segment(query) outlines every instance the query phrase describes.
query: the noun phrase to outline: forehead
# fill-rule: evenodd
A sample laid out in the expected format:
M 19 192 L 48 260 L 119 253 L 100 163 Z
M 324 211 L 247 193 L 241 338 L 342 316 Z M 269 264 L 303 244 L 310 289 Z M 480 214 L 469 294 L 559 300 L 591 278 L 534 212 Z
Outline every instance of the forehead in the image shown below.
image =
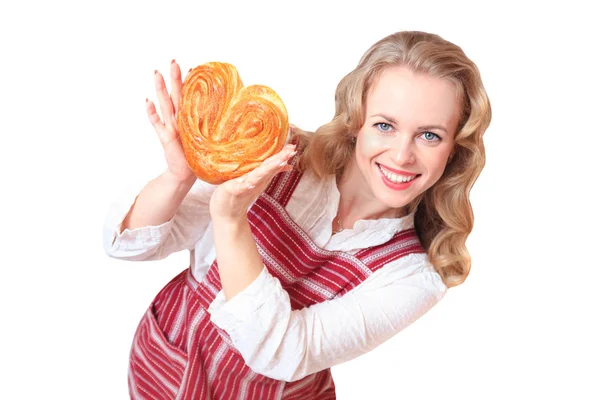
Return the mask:
M 422 73 L 416 73 L 409 69 L 401 66 L 386 67 L 374 82 L 366 97 L 366 117 L 368 118 L 375 114 L 384 114 L 392 117 L 404 125 L 424 125 L 431 124 L 442 125 L 453 130 L 458 121 L 460 106 L 458 92 L 454 83 L 448 80 L 435 77 Z

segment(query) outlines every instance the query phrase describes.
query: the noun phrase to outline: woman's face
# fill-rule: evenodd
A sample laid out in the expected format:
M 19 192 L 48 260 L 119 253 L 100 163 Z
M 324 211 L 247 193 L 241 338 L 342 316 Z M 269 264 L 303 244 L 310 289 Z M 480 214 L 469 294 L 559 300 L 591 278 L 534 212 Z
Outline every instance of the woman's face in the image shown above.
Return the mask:
M 399 208 L 405 206 L 435 183 L 442 175 L 454 145 L 454 137 L 459 118 L 460 106 L 456 88 L 452 82 L 424 74 L 416 73 L 404 67 L 387 67 L 378 77 L 367 96 L 365 122 L 357 135 L 355 156 L 351 163 L 351 168 L 362 181 L 369 196 L 384 208 Z

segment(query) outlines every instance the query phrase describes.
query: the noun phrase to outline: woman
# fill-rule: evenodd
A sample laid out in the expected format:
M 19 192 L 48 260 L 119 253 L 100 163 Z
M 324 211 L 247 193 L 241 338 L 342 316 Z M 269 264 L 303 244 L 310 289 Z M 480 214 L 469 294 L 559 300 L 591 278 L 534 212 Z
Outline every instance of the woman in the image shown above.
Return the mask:
M 380 40 L 367 51 L 356 68 L 341 81 L 336 92 L 336 112 L 333 120 L 312 134 L 293 128 L 291 144 L 246 175 L 215 186 L 198 181 L 187 165 L 174 123 L 182 82 L 178 64 L 171 63 L 172 92 L 170 97 L 160 73 L 154 74 L 162 117 L 161 121 L 152 102 L 147 102 L 148 115 L 164 148 L 168 169 L 139 192 L 134 201 L 126 199 L 113 205 L 105 227 L 105 248 L 109 256 L 131 260 L 155 260 L 184 249 L 191 250 L 191 266 L 166 285 L 149 307 L 138 328 L 132 346 L 129 376 L 131 398 L 190 399 L 334 399 L 336 392 L 329 368 L 368 352 L 419 318 L 440 300 L 448 288 L 461 284 L 469 274 L 470 260 L 465 244 L 474 222 L 468 194 L 483 167 L 485 158 L 482 136 L 491 121 L 491 108 L 477 68 L 459 47 L 435 35 L 419 32 L 398 32 Z

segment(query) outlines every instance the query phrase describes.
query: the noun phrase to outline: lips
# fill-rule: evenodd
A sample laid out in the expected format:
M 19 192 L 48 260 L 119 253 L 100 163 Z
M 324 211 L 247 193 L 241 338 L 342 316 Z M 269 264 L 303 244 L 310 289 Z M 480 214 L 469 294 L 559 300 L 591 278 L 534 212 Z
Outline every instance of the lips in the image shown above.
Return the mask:
M 421 175 L 408 172 L 393 169 L 380 165 L 382 164 L 377 164 L 382 174 L 390 183 L 396 184 L 409 183 Z

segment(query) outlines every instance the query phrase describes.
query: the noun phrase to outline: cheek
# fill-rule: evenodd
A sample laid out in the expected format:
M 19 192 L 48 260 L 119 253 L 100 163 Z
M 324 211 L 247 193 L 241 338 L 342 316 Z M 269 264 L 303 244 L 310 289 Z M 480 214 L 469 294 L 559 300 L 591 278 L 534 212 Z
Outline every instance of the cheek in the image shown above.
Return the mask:
M 436 166 L 435 179 L 436 181 L 440 179 L 443 174 L 445 170 L 446 164 L 446 162 L 443 162 Z
M 431 184 L 435 183 L 442 175 L 444 171 L 447 164 L 447 158 L 450 152 L 442 152 L 433 156 L 426 160 L 427 169 L 429 173 L 430 177 L 432 181 Z
M 367 160 L 376 156 L 384 151 L 385 151 L 387 144 L 384 138 L 377 135 L 370 134 L 366 134 L 361 132 L 358 139 L 357 144 L 357 153 L 360 158 Z

